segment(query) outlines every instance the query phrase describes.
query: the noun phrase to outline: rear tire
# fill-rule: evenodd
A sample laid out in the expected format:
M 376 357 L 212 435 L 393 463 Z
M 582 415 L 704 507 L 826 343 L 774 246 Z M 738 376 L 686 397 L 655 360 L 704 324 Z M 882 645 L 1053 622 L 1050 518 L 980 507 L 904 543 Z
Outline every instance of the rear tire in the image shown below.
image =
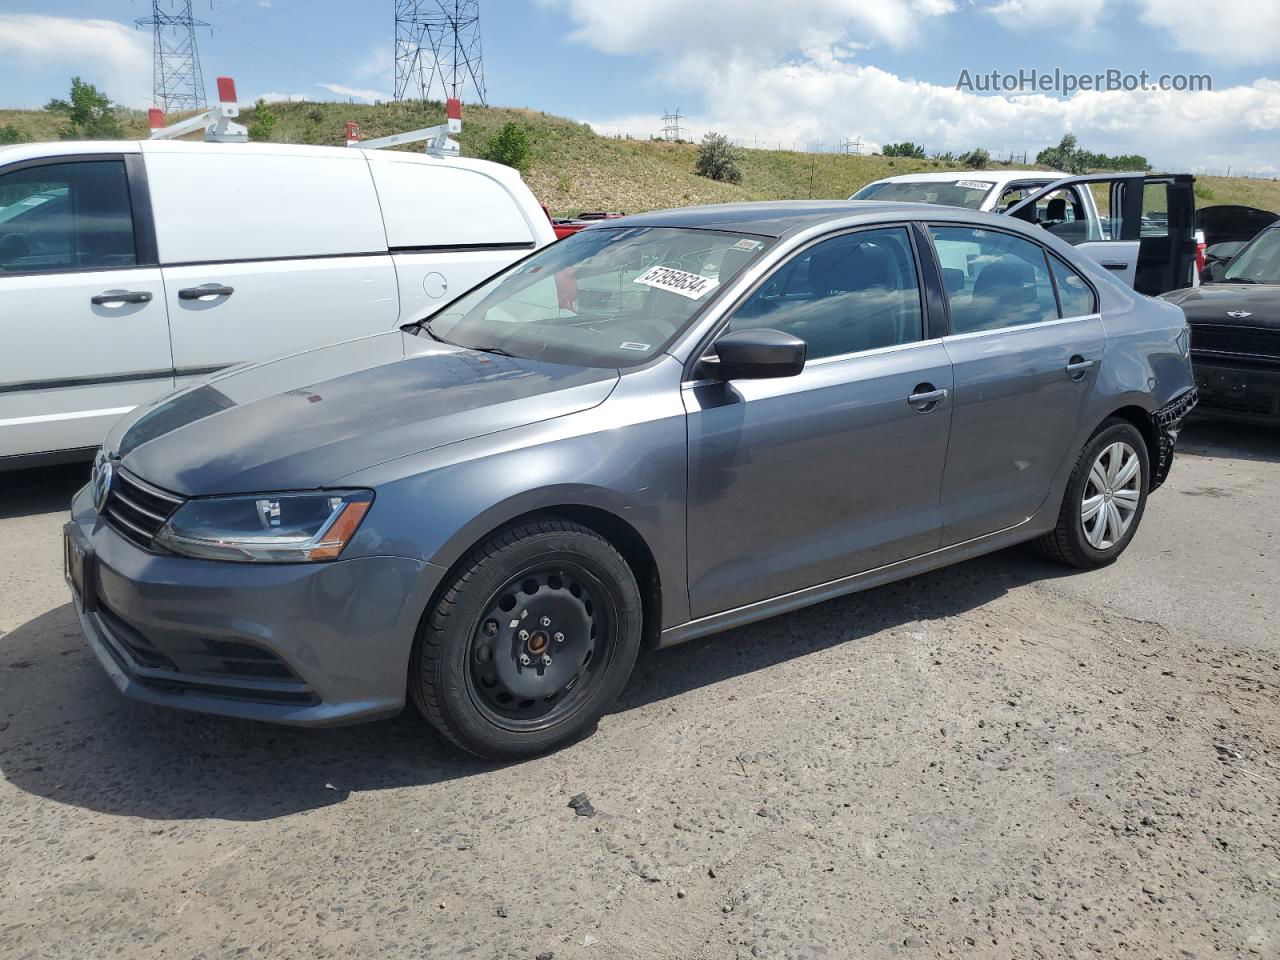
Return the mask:
M 500 530 L 466 557 L 423 623 L 411 661 L 408 687 L 411 698 L 436 729 L 462 749 L 488 759 L 511 760 L 537 755 L 569 743 L 592 728 L 626 685 L 641 643 L 643 606 L 633 572 L 617 550 L 594 530 L 566 521 L 545 518 Z
M 1150 480 L 1149 456 L 1142 434 L 1130 422 L 1117 418 L 1108 418 L 1082 449 L 1069 480 L 1055 528 L 1036 541 L 1037 548 L 1052 559 L 1083 569 L 1097 568 L 1113 563 L 1132 541 L 1144 514 Z

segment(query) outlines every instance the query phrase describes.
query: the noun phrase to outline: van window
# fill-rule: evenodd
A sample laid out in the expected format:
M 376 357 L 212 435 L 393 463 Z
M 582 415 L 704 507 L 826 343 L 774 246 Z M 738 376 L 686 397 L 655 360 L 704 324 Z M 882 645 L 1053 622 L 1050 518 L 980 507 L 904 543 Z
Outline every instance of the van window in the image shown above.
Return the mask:
M 922 337 L 922 315 L 915 263 L 906 229 L 897 227 L 859 231 L 822 241 L 796 255 L 773 273 L 732 316 L 728 329 L 774 328 L 804 339 L 809 360 L 919 341 Z
M 114 159 L 43 164 L 0 175 L 0 272 L 41 272 L 128 267 L 137 263 L 129 193 L 123 160 Z
M 532 230 L 514 199 L 500 182 L 485 174 L 445 163 L 429 163 L 413 160 L 402 161 L 388 156 L 370 158 L 370 164 L 386 224 L 388 243 L 392 249 L 478 245 L 534 244 Z
M 249 144 L 191 150 L 188 145 L 156 143 L 143 146 L 156 223 L 157 240 L 162 264 L 175 264 L 386 252 L 386 238 L 367 162 L 360 153 L 318 152 L 312 156 L 262 153 Z
M 957 334 L 1019 326 L 1058 318 L 1058 308 L 1043 249 L 1030 241 L 1005 233 L 970 227 L 930 227 L 948 291 L 952 333 Z

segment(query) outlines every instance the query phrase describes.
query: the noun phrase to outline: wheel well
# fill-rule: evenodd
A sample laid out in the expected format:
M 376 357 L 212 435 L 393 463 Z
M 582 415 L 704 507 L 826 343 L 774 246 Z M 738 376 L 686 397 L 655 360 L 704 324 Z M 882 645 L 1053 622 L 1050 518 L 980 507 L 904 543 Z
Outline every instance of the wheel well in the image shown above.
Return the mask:
M 1110 417 L 1124 420 L 1132 424 L 1143 437 L 1148 456 L 1148 462 L 1154 466 L 1159 457 L 1159 444 L 1156 429 L 1151 416 L 1148 412 L 1140 407 L 1131 405 L 1110 413 Z
M 560 505 L 555 507 L 543 508 L 512 518 L 496 528 L 485 533 L 460 554 L 459 563 L 479 545 L 494 535 L 498 530 L 535 519 L 552 517 L 577 523 L 594 531 L 606 539 L 624 558 L 636 579 L 642 598 L 644 641 L 650 645 L 655 644 L 661 631 L 662 616 L 661 603 L 661 584 L 657 566 L 645 540 L 630 524 L 606 510 L 582 505 Z M 452 579 L 453 568 L 442 580 L 437 592 L 446 588 Z M 439 596 L 433 596 L 427 614 L 434 608 Z

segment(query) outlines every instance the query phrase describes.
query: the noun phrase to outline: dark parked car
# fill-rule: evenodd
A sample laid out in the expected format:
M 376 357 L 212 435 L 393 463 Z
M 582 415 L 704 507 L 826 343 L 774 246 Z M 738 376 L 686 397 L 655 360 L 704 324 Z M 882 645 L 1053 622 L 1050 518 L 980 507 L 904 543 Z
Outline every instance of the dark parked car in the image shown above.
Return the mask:
M 1256 208 L 1238 205 L 1219 205 L 1196 210 L 1196 222 L 1198 231 L 1203 235 L 1206 246 L 1204 267 L 1201 272 L 1201 282 L 1210 282 L 1222 279 L 1227 263 L 1254 237 L 1263 230 L 1280 220 L 1280 215 Z
M 535 253 L 429 317 L 399 330 L 236 370 L 133 413 L 110 433 L 90 485 L 76 495 L 66 533 L 68 574 L 83 629 L 102 664 L 125 694 L 160 705 L 303 725 L 349 722 L 396 713 L 409 697 L 450 740 L 485 757 L 519 757 L 557 746 L 589 729 L 623 689 L 641 645 L 679 642 L 1031 540 L 1063 562 L 1089 568 L 1112 562 L 1136 535 L 1148 494 L 1166 478 L 1180 418 L 1194 401 L 1185 318 L 1176 307 L 1140 296 L 1056 236 L 1008 217 L 917 204 L 800 202 L 680 209 L 601 223 Z
M 1219 280 L 1167 294 L 1163 298 L 1182 307 L 1190 325 L 1193 366 L 1204 412 L 1228 419 L 1273 423 L 1280 422 L 1280 223 L 1261 232 L 1231 259 Z

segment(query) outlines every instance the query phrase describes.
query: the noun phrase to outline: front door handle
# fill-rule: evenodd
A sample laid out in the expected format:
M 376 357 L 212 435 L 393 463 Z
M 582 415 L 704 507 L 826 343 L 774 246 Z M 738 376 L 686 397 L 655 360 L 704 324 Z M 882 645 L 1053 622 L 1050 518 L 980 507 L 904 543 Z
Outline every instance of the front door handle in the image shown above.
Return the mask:
M 1094 365 L 1096 361 L 1091 359 L 1087 360 L 1081 356 L 1077 355 L 1072 357 L 1070 361 L 1065 368 L 1068 375 L 1073 381 L 1080 381 Z
M 206 300 L 218 297 L 228 297 L 234 293 L 234 287 L 211 283 L 195 287 L 179 289 L 178 294 L 179 300 Z
M 924 413 L 932 411 L 948 394 L 947 389 L 935 389 L 932 384 L 920 384 L 916 389 L 907 399 L 908 404 L 913 407 L 919 412 Z
M 141 304 L 151 302 L 152 294 L 146 291 L 109 291 L 91 297 L 91 304 L 96 305 L 121 304 Z

